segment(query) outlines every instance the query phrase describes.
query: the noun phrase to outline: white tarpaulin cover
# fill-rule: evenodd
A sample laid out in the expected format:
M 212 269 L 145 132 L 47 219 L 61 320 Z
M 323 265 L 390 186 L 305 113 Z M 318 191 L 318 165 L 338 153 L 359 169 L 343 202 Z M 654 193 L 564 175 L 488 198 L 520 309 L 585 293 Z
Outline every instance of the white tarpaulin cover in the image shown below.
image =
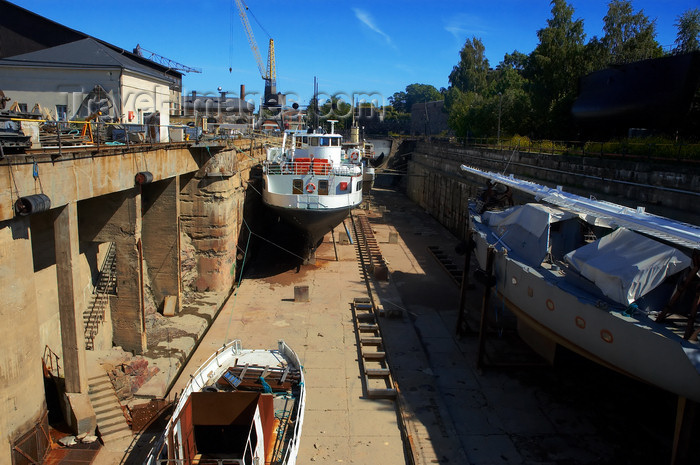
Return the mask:
M 620 228 L 596 241 L 566 254 L 565 258 L 581 275 L 594 282 L 603 294 L 620 303 L 628 305 L 655 288 L 666 278 L 690 266 L 691 259 L 678 250 L 642 235 L 626 229 Z
M 531 203 L 512 207 L 504 211 L 498 212 L 487 211 L 482 214 L 482 219 L 494 232 L 499 238 L 499 242 L 504 245 L 531 264 L 536 266 L 540 264 L 548 252 L 549 246 L 549 224 L 575 217 L 572 213 L 562 211 L 557 208 L 539 204 Z

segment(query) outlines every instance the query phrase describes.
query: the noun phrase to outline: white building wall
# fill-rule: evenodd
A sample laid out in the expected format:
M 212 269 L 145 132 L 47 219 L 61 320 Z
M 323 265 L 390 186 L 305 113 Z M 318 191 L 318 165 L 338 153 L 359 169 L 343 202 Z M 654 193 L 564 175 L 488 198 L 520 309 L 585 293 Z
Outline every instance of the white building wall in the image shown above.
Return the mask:
M 156 111 L 160 111 L 160 142 L 168 142 L 168 131 L 170 107 L 170 92 L 167 83 L 163 81 L 150 80 L 140 75 L 124 71 L 122 78 L 122 108 L 123 122 L 137 123 L 140 124 L 144 123 L 144 116 Z M 133 119 L 129 120 L 130 115 L 129 111 L 133 113 Z
M 114 113 L 121 122 L 139 124 L 143 123 L 143 116 L 156 111 L 160 111 L 160 142 L 168 142 L 168 133 L 171 93 L 167 82 L 117 68 L 110 70 L 69 69 L 51 68 L 5 67 L 0 74 L 0 88 L 11 101 L 6 105 L 6 109 L 15 102 L 26 104 L 28 112 L 38 103 L 55 118 L 62 116 L 57 114 L 57 105 L 65 106 L 67 119 L 73 119 L 81 104 L 89 92 L 97 85 L 101 86 L 112 98 L 115 103 Z M 130 110 L 133 114 L 133 119 L 129 119 Z
M 112 93 L 115 102 L 119 101 L 119 78 L 120 72 L 119 68 L 94 70 L 83 69 L 37 68 L 19 67 L 15 68 L 3 67 L 0 76 L 0 88 L 11 101 L 6 104 L 7 109 L 15 102 L 26 104 L 28 112 L 38 103 L 55 117 L 59 116 L 56 111 L 56 105 L 66 105 L 68 120 L 73 117 L 87 94 L 97 85 Z

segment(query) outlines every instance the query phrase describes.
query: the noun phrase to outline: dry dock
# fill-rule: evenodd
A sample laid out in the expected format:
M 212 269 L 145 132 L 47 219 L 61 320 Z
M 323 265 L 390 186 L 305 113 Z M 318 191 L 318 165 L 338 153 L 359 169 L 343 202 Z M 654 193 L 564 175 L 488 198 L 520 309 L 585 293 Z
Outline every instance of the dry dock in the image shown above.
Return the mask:
M 486 348 L 486 369 L 476 369 L 477 337 L 454 337 L 460 288 L 429 250 L 437 246 L 459 263 L 453 250 L 457 240 L 421 209 L 397 192 L 374 190 L 371 209 L 353 212 L 355 220 L 365 214 L 389 272 L 388 281 L 375 280 L 370 292 L 365 284 L 355 244 L 333 243 L 329 234 L 317 253 L 315 264 L 296 267 L 294 259 L 272 245 L 264 246 L 251 259 L 240 287 L 231 295 L 170 392 L 180 392 L 192 372 L 215 350 L 231 339 L 241 339 L 246 347 L 272 347 L 282 338 L 298 352 L 305 366 L 308 400 L 298 463 L 415 464 L 445 463 L 460 464 L 653 464 L 669 462 L 675 402 L 674 397 L 596 366 L 568 353 L 563 355 L 554 367 L 542 364 L 512 338 L 508 314 L 496 312 L 491 316 Z M 398 391 L 396 399 L 369 399 L 362 379 L 352 307 L 353 299 L 373 295 L 388 316 L 379 317 L 383 342 Z M 128 445 L 105 445 L 95 463 L 120 463 Z M 131 444 L 131 454 L 123 463 L 138 463 L 155 429 Z M 472 317 L 477 317 L 482 291 L 477 285 L 467 299 Z M 295 301 L 295 286 L 308 286 L 309 302 Z M 345 221 L 351 231 L 352 220 Z

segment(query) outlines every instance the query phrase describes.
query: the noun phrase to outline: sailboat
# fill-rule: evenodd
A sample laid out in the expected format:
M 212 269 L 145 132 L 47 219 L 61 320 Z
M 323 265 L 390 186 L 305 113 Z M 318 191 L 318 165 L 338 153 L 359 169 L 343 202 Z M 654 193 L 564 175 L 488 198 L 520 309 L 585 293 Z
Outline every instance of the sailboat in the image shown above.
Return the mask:
M 462 171 L 487 180 L 488 187 L 480 198 L 469 205 L 470 239 L 481 270 L 498 297 L 518 318 L 521 336 L 545 357 L 552 358 L 557 344 L 566 347 L 602 365 L 675 394 L 682 398 L 700 402 L 700 345 L 695 320 L 700 294 L 700 227 L 647 213 L 641 206 L 635 209 L 566 192 L 560 187 L 554 188 L 462 165 Z M 535 200 L 523 205 L 512 205 L 513 189 Z

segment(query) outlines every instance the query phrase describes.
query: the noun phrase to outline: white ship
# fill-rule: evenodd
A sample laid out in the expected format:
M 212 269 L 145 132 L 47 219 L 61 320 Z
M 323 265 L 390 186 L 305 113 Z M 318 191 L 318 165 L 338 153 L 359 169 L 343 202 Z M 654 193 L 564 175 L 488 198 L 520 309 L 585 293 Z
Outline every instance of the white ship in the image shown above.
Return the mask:
M 307 249 L 313 251 L 327 233 L 344 219 L 350 211 L 361 203 L 363 190 L 363 151 L 360 147 L 354 148 L 344 148 L 342 136 L 334 132 L 334 121 L 331 121 L 331 132 L 327 134 L 323 131 L 285 132 L 281 146 L 269 148 L 267 152 L 267 158 L 263 165 L 263 202 L 283 219 L 304 235 Z

